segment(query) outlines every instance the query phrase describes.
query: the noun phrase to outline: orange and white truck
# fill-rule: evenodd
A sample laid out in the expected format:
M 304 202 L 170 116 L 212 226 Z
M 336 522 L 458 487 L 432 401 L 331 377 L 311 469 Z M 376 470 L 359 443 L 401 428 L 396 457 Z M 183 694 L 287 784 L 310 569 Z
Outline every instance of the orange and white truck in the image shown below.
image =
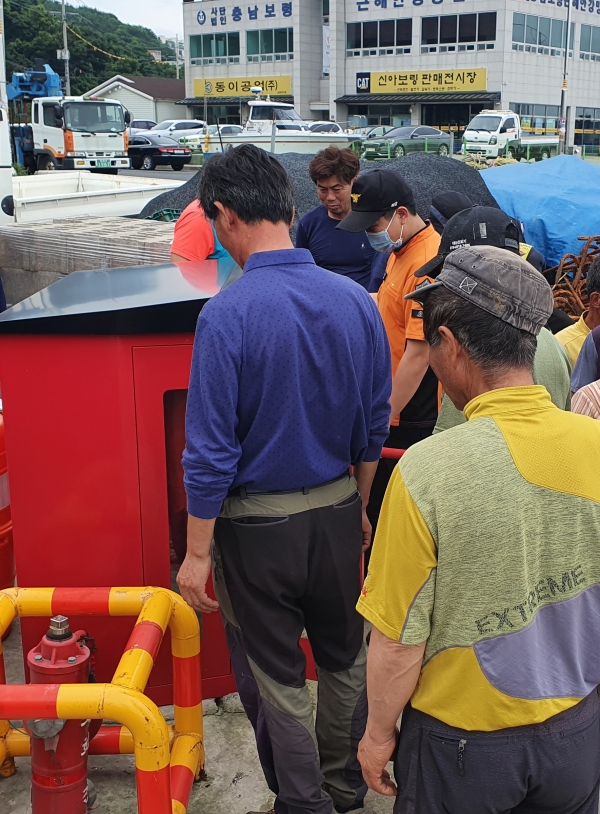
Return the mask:
M 31 100 L 31 140 L 24 152 L 25 163 L 33 170 L 94 170 L 116 174 L 118 170 L 129 168 L 127 127 L 130 120 L 130 113 L 118 102 L 105 100 L 95 97 L 44 97 Z

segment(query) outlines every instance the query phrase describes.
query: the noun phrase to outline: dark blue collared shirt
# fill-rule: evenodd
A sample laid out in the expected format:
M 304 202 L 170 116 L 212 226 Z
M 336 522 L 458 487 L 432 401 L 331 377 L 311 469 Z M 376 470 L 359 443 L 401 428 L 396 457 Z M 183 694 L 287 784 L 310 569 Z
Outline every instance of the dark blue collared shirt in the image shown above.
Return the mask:
M 373 299 L 355 282 L 316 266 L 308 250 L 294 249 L 253 254 L 247 261 L 242 277 L 207 303 L 199 317 L 195 339 L 186 418 L 186 448 L 183 459 L 189 514 L 204 519 L 216 518 L 229 489 L 242 485 L 252 491 L 288 490 L 314 486 L 340 476 L 351 464 L 377 460 L 388 432 L 391 359 L 384 327 Z

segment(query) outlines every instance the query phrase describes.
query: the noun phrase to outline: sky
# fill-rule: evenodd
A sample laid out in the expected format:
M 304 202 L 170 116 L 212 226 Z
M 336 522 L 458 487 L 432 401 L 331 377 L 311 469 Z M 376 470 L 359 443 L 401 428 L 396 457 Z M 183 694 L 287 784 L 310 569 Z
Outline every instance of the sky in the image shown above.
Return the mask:
M 158 35 L 174 36 L 176 33 L 183 37 L 182 0 L 82 0 L 68 0 L 73 6 L 84 5 L 115 14 L 122 22 L 140 25 L 150 28 Z

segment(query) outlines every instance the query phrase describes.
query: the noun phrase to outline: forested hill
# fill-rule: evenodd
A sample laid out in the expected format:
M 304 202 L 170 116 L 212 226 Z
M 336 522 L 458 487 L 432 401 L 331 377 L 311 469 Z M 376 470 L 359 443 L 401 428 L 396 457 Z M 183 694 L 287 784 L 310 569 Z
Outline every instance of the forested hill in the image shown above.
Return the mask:
M 170 56 L 156 35 L 149 28 L 123 24 L 115 15 L 82 6 L 75 7 L 68 5 L 68 26 L 101 51 L 97 51 L 68 31 L 71 60 L 71 91 L 74 95 L 84 93 L 116 74 L 175 77 L 175 67 L 157 62 L 147 53 L 151 49 L 162 50 L 164 59 Z M 56 51 L 63 48 L 61 16 L 50 12 L 61 12 L 61 3 L 50 0 L 4 0 L 7 75 L 9 83 L 13 72 L 32 69 L 36 58 L 40 58 L 54 68 L 62 77 L 64 73 L 64 63 L 57 59 Z M 115 55 L 126 59 L 114 59 Z

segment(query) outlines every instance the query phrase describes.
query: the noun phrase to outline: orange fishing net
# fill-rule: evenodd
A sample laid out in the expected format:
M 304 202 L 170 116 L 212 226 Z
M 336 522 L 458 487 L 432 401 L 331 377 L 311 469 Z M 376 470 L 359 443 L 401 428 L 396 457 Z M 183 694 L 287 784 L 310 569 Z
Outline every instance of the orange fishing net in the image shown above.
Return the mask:
M 559 265 L 545 272 L 545 276 L 551 283 L 556 307 L 561 309 L 574 319 L 578 319 L 588 307 L 588 296 L 586 290 L 586 280 L 588 269 L 595 257 L 600 256 L 600 235 L 588 237 L 579 237 L 579 241 L 585 241 L 579 255 L 567 254 L 561 259 Z

